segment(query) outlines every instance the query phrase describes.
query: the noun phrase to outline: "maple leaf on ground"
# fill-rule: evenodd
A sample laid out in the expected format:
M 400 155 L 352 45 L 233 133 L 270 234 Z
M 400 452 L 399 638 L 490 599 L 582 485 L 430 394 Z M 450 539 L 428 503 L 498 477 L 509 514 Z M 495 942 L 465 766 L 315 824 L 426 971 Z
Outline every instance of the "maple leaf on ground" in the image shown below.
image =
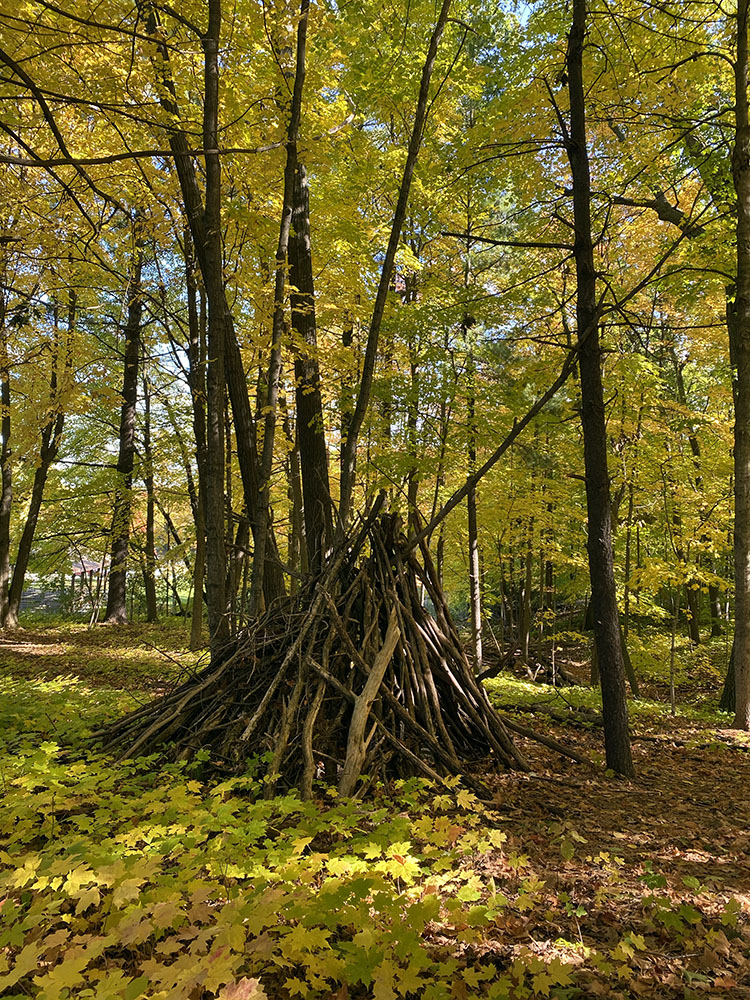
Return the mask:
M 244 977 L 240 980 L 231 984 L 227 984 L 218 996 L 218 1000 L 268 1000 L 267 995 L 259 980 L 255 978 Z

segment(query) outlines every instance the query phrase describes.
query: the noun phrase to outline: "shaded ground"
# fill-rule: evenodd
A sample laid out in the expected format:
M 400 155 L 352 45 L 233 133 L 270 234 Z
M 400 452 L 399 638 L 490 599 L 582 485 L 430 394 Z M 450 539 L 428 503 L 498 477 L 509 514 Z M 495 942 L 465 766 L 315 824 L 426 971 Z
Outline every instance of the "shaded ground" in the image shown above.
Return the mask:
M 582 688 L 554 689 L 506 676 L 489 683 L 491 694 L 504 705 L 516 705 L 519 719 L 583 750 L 598 763 L 593 770 L 556 757 L 536 744 L 523 745 L 535 768 L 531 775 L 500 774 L 491 779 L 496 801 L 486 806 L 459 787 L 427 788 L 414 781 L 369 802 L 338 802 L 320 785 L 318 804 L 303 804 L 290 795 L 267 800 L 251 777 L 209 786 L 179 767 L 159 771 L 152 762 L 119 765 L 80 749 L 88 729 L 157 689 L 193 661 L 182 622 L 177 627 L 86 630 L 78 625 L 27 631 L 0 641 L 0 772 L 4 794 L 0 814 L 0 996 L 198 999 L 263 997 L 489 998 L 580 997 L 750 998 L 750 740 L 701 702 L 693 663 L 685 703 L 673 719 L 664 705 L 645 701 L 632 706 L 637 781 L 627 782 L 604 774 L 594 692 Z M 570 715 L 564 724 L 547 711 Z

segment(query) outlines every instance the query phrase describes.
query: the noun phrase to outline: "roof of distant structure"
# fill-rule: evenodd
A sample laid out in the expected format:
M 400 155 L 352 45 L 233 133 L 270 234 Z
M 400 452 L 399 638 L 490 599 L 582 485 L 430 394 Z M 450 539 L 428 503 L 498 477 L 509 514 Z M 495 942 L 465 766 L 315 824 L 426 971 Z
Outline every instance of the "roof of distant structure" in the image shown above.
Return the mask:
M 91 560 L 84 557 L 83 559 L 78 559 L 72 566 L 72 575 L 80 575 L 83 573 L 98 572 L 102 567 L 100 562 Z

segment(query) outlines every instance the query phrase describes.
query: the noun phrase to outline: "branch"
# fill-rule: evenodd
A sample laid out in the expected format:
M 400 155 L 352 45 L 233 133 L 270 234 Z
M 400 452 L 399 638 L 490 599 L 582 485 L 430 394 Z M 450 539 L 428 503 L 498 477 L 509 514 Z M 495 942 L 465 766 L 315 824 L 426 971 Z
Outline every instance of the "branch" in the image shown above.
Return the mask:
M 416 534 L 410 538 L 407 544 L 408 549 L 412 549 L 428 538 L 451 511 L 467 497 L 469 493 L 500 459 L 524 429 L 553 397 L 565 383 L 576 366 L 580 344 L 569 351 L 561 370 L 557 377 L 520 420 L 515 420 L 511 430 L 499 446 L 476 472 L 469 476 L 463 486 L 457 490 L 433 517 L 431 521 Z M 587 331 L 581 341 L 583 344 L 590 331 Z
M 451 0 L 442 0 L 442 5 L 430 41 L 422 72 L 417 107 L 388 244 L 382 268 L 367 339 L 359 392 L 343 446 L 341 463 L 340 518 L 343 525 L 347 524 L 354 482 L 358 438 L 369 403 L 374 374 L 379 336 L 402 230 L 406 215 L 411 184 L 423 137 L 428 110 L 430 85 L 439 44 L 450 10 Z
M 520 241 L 512 240 L 499 240 L 488 238 L 479 237 L 468 233 L 459 233 L 443 231 L 440 235 L 444 237 L 457 238 L 465 241 L 469 240 L 494 246 L 503 247 L 512 247 L 542 249 L 560 249 L 572 252 L 574 248 L 569 244 L 553 242 Z
M 36 100 L 49 127 L 60 149 L 66 158 L 73 160 L 63 136 L 58 127 L 53 114 L 42 93 L 33 80 L 20 65 L 7 54 L 4 49 L 0 48 L 0 59 L 26 86 Z M 81 165 L 74 162 L 72 164 L 78 173 L 85 181 L 91 190 L 107 201 L 111 202 L 127 214 L 126 210 L 119 201 L 101 191 L 90 176 Z
M 697 223 L 692 223 L 684 211 L 668 202 L 663 192 L 657 191 L 653 199 L 635 199 L 616 195 L 611 197 L 611 203 L 615 205 L 644 208 L 654 211 L 659 219 L 675 226 L 681 230 L 688 238 L 692 238 L 704 232 L 705 226 Z

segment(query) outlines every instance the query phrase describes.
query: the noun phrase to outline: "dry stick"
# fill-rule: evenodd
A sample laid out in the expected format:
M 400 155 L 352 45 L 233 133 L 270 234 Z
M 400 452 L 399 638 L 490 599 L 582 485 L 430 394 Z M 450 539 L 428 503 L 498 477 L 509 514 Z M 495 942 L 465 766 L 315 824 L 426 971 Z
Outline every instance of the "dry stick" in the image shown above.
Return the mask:
M 446 727 L 440 707 L 438 694 L 429 660 L 429 653 L 418 622 L 415 616 L 412 621 L 412 633 L 423 664 L 423 671 L 428 700 L 431 706 L 440 734 L 445 741 L 452 755 L 456 756 L 455 749 Z
M 451 771 L 458 773 L 461 765 L 457 758 L 452 759 L 436 740 L 413 719 L 393 695 L 384 687 L 381 694 L 406 726 L 411 726 L 432 748 L 437 755 L 447 762 Z M 325 668 L 310 657 L 309 661 L 313 669 L 330 684 L 345 699 L 352 704 L 356 701 L 356 697 L 351 690 L 343 684 Z M 407 755 L 414 760 L 420 760 L 408 750 Z M 383 729 L 387 733 L 382 723 L 378 723 Z M 398 743 L 399 749 L 403 745 Z
M 376 554 L 380 563 L 379 571 L 386 594 L 390 586 L 390 601 L 398 616 L 401 631 L 404 641 L 402 645 L 405 664 L 402 685 L 405 701 L 410 702 L 415 717 L 418 709 L 418 697 L 421 692 L 416 670 L 410 650 L 410 643 L 406 641 L 406 624 L 401 614 L 401 605 L 398 589 L 398 583 L 391 566 L 391 559 L 386 550 L 382 538 L 376 536 L 375 541 Z M 398 560 L 397 550 L 394 545 L 393 561 Z M 432 732 L 431 720 L 428 728 Z M 394 521 L 393 530 L 395 531 L 396 525 Z M 429 709 L 426 714 L 429 720 Z
M 209 672 L 200 683 L 185 695 L 183 691 L 183 684 L 176 688 L 157 701 L 148 703 L 140 709 L 107 726 L 105 730 L 98 731 L 93 734 L 94 740 L 104 735 L 109 735 L 113 742 L 126 738 L 117 736 L 118 732 L 123 731 L 127 732 L 139 720 L 152 714 L 160 715 L 164 708 L 177 700 L 182 707 L 193 697 L 199 694 L 222 676 L 229 666 L 246 650 L 247 646 L 239 646 L 232 655 L 215 667 L 210 664 L 208 668 Z M 127 755 L 133 756 L 132 748 L 127 751 Z M 200 677 L 199 673 L 196 678 Z
M 347 653 L 355 665 L 362 671 L 364 675 L 368 677 L 368 667 L 362 656 L 356 648 L 343 623 L 332 600 L 327 598 L 333 626 L 343 642 Z M 403 721 L 415 727 L 420 735 L 424 738 L 440 753 L 440 748 L 435 736 L 424 729 L 419 724 L 386 688 L 383 693 L 391 707 L 401 717 Z M 442 754 L 449 759 L 452 769 L 460 769 L 460 764 L 451 740 L 444 731 L 448 749 L 448 753 Z M 438 710 L 442 732 L 445 728 Z
M 595 768 L 597 766 L 589 758 L 573 750 L 553 739 L 542 735 L 503 716 L 502 719 L 503 725 L 508 729 L 543 745 L 555 751 L 561 755 L 569 758 L 579 763 Z
M 316 595 L 298 635 L 286 654 L 276 676 L 272 682 L 253 716 L 248 723 L 240 738 L 240 742 L 247 742 L 251 737 L 282 681 L 294 657 L 315 621 L 327 591 L 328 580 L 334 578 L 344 558 L 343 550 L 332 564 L 328 573 L 319 583 Z
M 410 716 L 406 710 L 389 690 L 384 689 L 382 695 L 393 711 L 395 716 L 399 717 L 405 726 L 411 726 L 416 732 L 431 748 L 437 757 L 441 758 L 454 773 L 459 773 L 462 768 L 461 762 L 454 752 L 453 756 L 447 749 L 442 747 L 436 738 L 432 736 L 420 723 Z
M 182 716 L 183 710 L 193 697 L 210 686 L 213 681 L 223 672 L 224 663 L 218 670 L 214 671 L 195 688 L 178 698 L 176 694 L 167 697 L 165 702 L 156 702 L 149 706 L 157 716 L 154 722 L 118 759 L 135 756 L 137 751 L 146 743 L 151 736 L 162 731 L 162 735 L 165 728 Z M 177 705 L 167 718 L 163 718 L 162 711 L 171 701 L 177 701 Z M 131 722 L 136 720 L 131 716 L 126 716 L 124 721 Z M 128 729 L 121 739 L 126 737 Z M 170 727 L 169 732 L 173 731 L 174 727 Z M 137 712 L 138 717 L 143 713 Z
M 442 779 L 440 775 L 424 761 L 415 754 L 403 743 L 388 730 L 383 723 L 378 720 L 377 723 L 378 728 L 383 734 L 386 739 L 405 757 L 409 760 L 434 782 L 438 784 L 442 784 Z M 467 781 L 472 785 L 476 787 L 479 783 L 467 777 Z
M 325 692 L 325 681 L 321 679 L 318 683 L 313 700 L 305 718 L 303 727 L 302 740 L 303 755 L 305 763 L 301 784 L 301 793 L 303 800 L 310 800 L 312 796 L 312 786 L 315 770 L 315 765 L 312 744 L 312 738 L 315 725 Z
M 411 611 L 396 594 L 394 598 L 395 606 L 402 628 L 402 634 L 406 637 L 407 629 L 410 637 L 403 642 L 404 659 L 407 663 L 413 687 L 419 695 L 420 707 L 425 719 L 426 727 L 433 737 L 436 736 L 432 707 L 429 700 L 425 675 L 428 665 L 420 662 L 420 648 L 414 641 L 413 629 L 409 628 Z
M 451 614 L 443 595 L 442 589 L 437 581 L 437 576 L 426 541 L 420 541 L 424 562 L 424 571 L 412 557 L 411 562 L 416 572 L 423 581 L 434 603 L 439 621 L 442 625 L 442 630 L 438 635 L 438 639 L 447 649 L 452 651 L 453 657 L 463 664 L 472 678 L 473 674 L 470 670 L 463 646 L 454 625 Z
M 479 700 L 473 699 L 471 687 L 477 687 L 466 667 L 464 682 L 453 674 L 448 664 L 447 658 L 438 653 L 441 657 L 443 669 L 452 686 L 457 704 L 463 706 L 464 710 L 475 723 L 484 723 L 479 729 L 484 729 L 491 745 L 507 763 L 515 762 L 521 770 L 529 770 L 529 765 L 525 758 L 515 746 L 508 736 L 500 719 L 494 713 L 482 688 L 478 689 L 480 696 Z M 423 630 L 423 634 L 432 644 L 432 638 Z M 484 693 L 484 700 L 480 697 Z
M 281 768 L 288 744 L 292 726 L 297 712 L 306 683 L 306 671 L 303 665 L 298 674 L 297 680 L 288 705 L 282 707 L 282 719 L 272 762 L 268 770 L 268 782 L 264 791 L 264 798 L 269 799 L 273 797 L 277 781 L 281 774 Z
M 375 658 L 369 675 L 361 693 L 356 700 L 349 729 L 345 762 L 339 785 L 339 795 L 350 796 L 354 790 L 366 755 L 365 730 L 370 711 L 385 673 L 390 663 L 401 634 L 395 609 L 392 609 L 383 645 Z

